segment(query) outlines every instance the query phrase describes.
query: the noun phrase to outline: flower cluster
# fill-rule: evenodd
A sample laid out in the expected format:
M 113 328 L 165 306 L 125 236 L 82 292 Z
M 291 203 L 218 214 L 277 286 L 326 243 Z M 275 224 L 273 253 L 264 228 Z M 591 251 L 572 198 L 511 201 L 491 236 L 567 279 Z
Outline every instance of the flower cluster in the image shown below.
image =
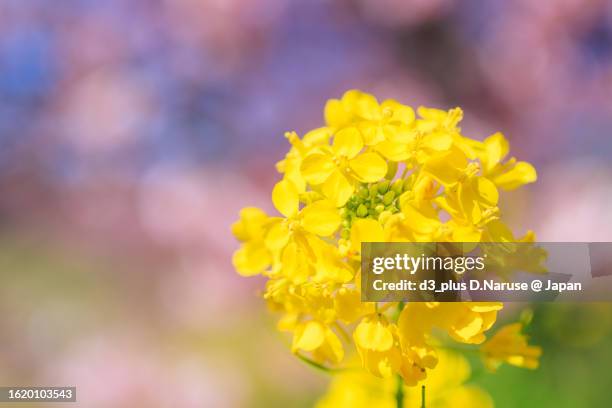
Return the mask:
M 243 277 L 262 274 L 268 278 L 264 295 L 272 310 L 283 313 L 277 328 L 293 333 L 292 351 L 301 358 L 323 367 L 342 367 L 347 353 L 356 350 L 365 371 L 382 378 L 401 377 L 408 387 L 426 379 L 427 371 L 435 368 L 439 361 L 434 331 L 446 333 L 451 340 L 467 344 L 482 344 L 503 305 L 494 303 L 366 303 L 360 301 L 360 242 L 497 242 L 534 241 L 533 232 L 517 238 L 503 221 L 498 207 L 499 190 L 512 190 L 536 180 L 536 172 L 531 164 L 508 158 L 509 144 L 500 132 L 479 141 L 463 136 L 458 126 L 463 114 L 459 107 L 447 111 L 421 107 L 417 111 L 394 100 L 379 101 L 371 95 L 352 89 L 341 98 L 328 101 L 325 107 L 326 126 L 310 131 L 301 138 L 293 131 L 285 134 L 291 146 L 285 158 L 276 165 L 283 177 L 272 190 L 272 201 L 281 216 L 272 216 L 257 208 L 245 208 L 232 228 L 234 235 L 243 243 L 233 256 L 234 266 Z M 533 367 L 534 352 L 518 340 L 487 343 L 487 355 L 518 365 Z M 510 328 L 504 335 L 522 338 L 520 332 Z M 505 348 L 501 354 L 495 352 L 498 343 Z M 520 355 L 525 351 L 531 356 L 521 360 Z

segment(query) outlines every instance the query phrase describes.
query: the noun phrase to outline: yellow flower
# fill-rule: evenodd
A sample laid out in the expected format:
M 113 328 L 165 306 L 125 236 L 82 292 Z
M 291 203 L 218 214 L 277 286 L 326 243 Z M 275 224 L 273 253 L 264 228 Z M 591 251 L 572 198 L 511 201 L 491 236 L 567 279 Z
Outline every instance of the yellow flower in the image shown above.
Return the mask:
M 303 160 L 300 168 L 303 177 L 310 184 L 316 186 L 321 185 L 321 191 L 339 207 L 344 205 L 353 193 L 357 184 L 361 182 L 375 182 L 384 177 L 387 171 L 387 163 L 376 153 L 370 152 L 360 153 L 364 146 L 361 134 L 356 127 L 349 127 L 336 132 L 331 147 L 322 147 L 314 150 Z
M 291 148 L 283 160 L 277 163 L 276 167 L 279 172 L 284 174 L 284 178 L 292 182 L 301 193 L 306 189 L 306 182 L 300 173 L 300 168 L 303 158 L 307 155 L 309 151 L 317 146 L 328 144 L 332 132 L 327 128 L 323 127 L 308 132 L 301 140 L 295 132 L 287 132 L 285 136 L 291 144 Z
M 484 151 L 481 155 L 481 160 L 484 165 L 484 174 L 493 181 L 496 185 L 505 190 L 513 190 L 525 184 L 531 183 L 537 181 L 537 173 L 533 166 L 529 163 L 522 161 L 518 161 L 513 157 L 509 159 L 505 164 L 500 162 L 509 154 L 509 143 L 502 134 L 498 132 L 484 140 Z
M 362 115 L 362 104 L 367 106 L 368 102 L 362 103 L 363 99 L 371 99 L 373 96 L 361 92 L 357 90 L 349 90 L 344 94 L 340 100 L 336 99 L 331 99 L 327 101 L 324 110 L 325 123 L 331 128 L 342 128 L 358 121 Z
M 539 365 L 539 358 L 543 352 L 539 346 L 529 346 L 526 336 L 521 333 L 523 326 L 521 323 L 513 323 L 505 326 L 498 330 L 492 338 L 482 345 L 481 350 L 486 365 L 490 370 L 494 371 L 504 362 L 514 366 L 532 369 L 536 369 Z
M 333 128 L 341 128 L 351 124 L 356 124 L 363 133 L 366 145 L 374 145 L 387 139 L 394 139 L 398 131 L 402 130 L 404 126 L 411 125 L 415 117 L 413 109 L 394 100 L 387 100 L 380 104 L 374 96 L 356 90 L 352 90 L 345 93 L 340 100 L 332 99 L 327 102 L 324 113 L 327 125 Z
M 342 344 L 334 332 L 328 327 L 322 323 L 315 321 L 309 321 L 304 323 L 299 324 L 295 330 L 292 347 L 294 354 L 300 350 L 311 352 L 316 360 L 323 362 L 328 361 L 332 363 L 337 363 L 343 360 L 344 354 Z
M 422 302 L 418 303 L 408 303 L 403 309 L 398 322 L 400 337 L 410 344 L 423 344 L 426 340 L 425 336 L 435 327 L 445 330 L 452 338 L 461 343 L 474 344 L 482 343 L 485 339 L 484 332 L 490 329 L 496 319 L 497 313 L 504 305 L 497 302 L 475 302 L 457 303 Z
M 334 298 L 334 306 L 337 314 L 337 318 L 342 322 L 349 324 L 354 322 L 363 316 L 374 312 L 374 304 L 370 302 L 361 302 L 361 292 L 356 288 L 341 287 Z
M 299 210 L 299 194 L 297 189 L 290 180 L 285 179 L 276 184 L 272 193 L 272 200 L 275 208 L 287 218 L 273 217 L 268 222 L 268 231 L 265 238 L 266 246 L 273 252 L 278 254 L 280 262 L 286 269 L 286 274 L 303 280 L 314 272 L 312 266 L 317 260 L 315 253 L 325 253 L 327 245 L 316 236 L 326 237 L 333 234 L 339 227 L 341 219 L 336 207 L 329 200 L 318 200 Z
M 261 272 L 269 266 L 271 262 L 271 255 L 264 243 L 265 225 L 268 220 L 268 216 L 262 210 L 252 207 L 248 207 L 241 210 L 240 215 L 240 220 L 236 222 L 232 225 L 232 231 L 235 237 L 243 243 L 242 247 L 234 253 L 232 261 L 234 266 L 241 275 L 245 276 L 249 276 L 257 274 Z
M 381 315 L 373 314 L 363 318 L 355 330 L 353 335 L 356 347 L 365 369 L 378 377 L 387 378 L 391 376 L 400 369 L 402 361 L 402 357 L 397 336 L 393 334 L 395 330 L 394 326 L 388 324 L 387 320 Z

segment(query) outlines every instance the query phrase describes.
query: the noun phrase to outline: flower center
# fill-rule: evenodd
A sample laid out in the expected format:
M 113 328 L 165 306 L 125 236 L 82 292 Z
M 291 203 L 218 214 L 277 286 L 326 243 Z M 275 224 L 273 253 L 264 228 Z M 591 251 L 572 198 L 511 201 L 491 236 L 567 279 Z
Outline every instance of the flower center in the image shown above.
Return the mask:
M 355 194 L 350 197 L 345 207 L 341 210 L 343 230 L 341 231 L 342 238 L 348 239 L 350 235 L 350 230 L 352 223 L 355 219 L 363 219 L 367 218 L 377 220 L 382 223 L 391 215 L 399 212 L 399 198 L 402 193 L 407 190 L 407 186 L 401 178 L 392 182 L 385 180 L 377 183 L 367 184 L 362 184 Z

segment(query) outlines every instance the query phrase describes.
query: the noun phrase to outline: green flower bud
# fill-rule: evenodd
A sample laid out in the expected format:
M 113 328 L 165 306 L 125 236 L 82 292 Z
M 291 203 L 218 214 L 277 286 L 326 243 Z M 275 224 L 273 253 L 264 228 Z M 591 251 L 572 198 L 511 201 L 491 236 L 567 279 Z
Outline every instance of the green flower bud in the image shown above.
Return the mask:
M 393 199 L 394 200 L 396 195 L 394 191 L 388 191 L 383 197 L 383 201 L 382 199 L 383 204 L 387 206 L 393 203 Z
M 403 190 L 403 180 L 399 179 L 395 181 L 394 181 L 391 188 L 395 193 L 396 195 L 400 195 Z
M 341 232 L 341 238 L 346 239 L 348 240 L 350 237 L 350 229 L 343 229 Z
M 368 214 L 368 209 L 365 205 L 361 204 L 357 209 L 356 214 L 359 217 L 366 217 Z
M 390 213 L 395 213 L 399 211 L 397 207 L 394 205 L 390 205 L 386 207 L 386 210 L 392 212 Z
M 388 190 L 390 185 L 390 182 L 386 180 L 378 183 L 377 188 L 379 193 L 384 195 Z
M 360 187 L 359 193 L 358 193 L 361 198 L 365 198 L 364 199 L 369 197 L 369 191 L 366 187 L 362 187 L 361 189 Z
M 378 190 L 376 186 L 377 185 L 372 185 L 371 187 L 370 185 L 369 194 L 370 198 L 373 198 L 377 196 L 378 194 Z
M 385 207 L 384 205 L 380 204 L 375 207 L 375 210 L 378 215 L 379 214 L 384 211 Z

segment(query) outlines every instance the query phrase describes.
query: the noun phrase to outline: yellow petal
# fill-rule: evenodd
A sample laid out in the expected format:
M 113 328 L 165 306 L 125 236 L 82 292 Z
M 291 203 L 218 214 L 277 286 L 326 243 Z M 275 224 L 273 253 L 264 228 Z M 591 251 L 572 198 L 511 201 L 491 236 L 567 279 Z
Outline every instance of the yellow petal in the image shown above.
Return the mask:
M 457 149 L 455 149 L 445 154 L 436 156 L 427 161 L 424 167 L 425 172 L 445 186 L 449 186 L 454 184 L 461 178 L 463 171 L 466 167 L 468 162 L 464 153 Z
M 245 276 L 251 276 L 259 274 L 269 266 L 271 260 L 269 252 L 263 244 L 263 242 L 250 242 L 245 244 L 233 254 L 232 263 L 240 275 Z
M 275 185 L 272 192 L 272 200 L 275 207 L 278 211 L 286 217 L 291 217 L 297 214 L 299 205 L 299 197 L 297 188 L 289 180 L 282 180 Z
M 452 135 L 454 144 L 470 159 L 468 160 L 474 160 L 478 159 L 484 164 L 487 158 L 486 149 L 483 142 L 464 137 L 456 133 Z
M 285 247 L 290 237 L 290 233 L 286 223 L 280 218 L 276 218 L 271 224 L 265 237 L 265 241 L 266 247 L 272 251 L 277 251 Z
M 482 216 L 482 212 L 480 207 L 477 203 L 477 197 L 474 190 L 471 186 L 471 181 L 467 181 L 458 185 L 458 194 L 459 202 L 461 207 L 462 217 L 468 219 L 471 223 L 476 224 L 481 220 Z
M 408 148 L 406 144 L 393 141 L 389 140 L 385 140 L 385 141 L 378 143 L 375 148 L 378 152 L 386 158 L 390 160 L 398 162 L 408 159 L 411 153 Z
M 325 242 L 318 238 L 314 239 L 310 239 L 310 245 L 316 254 L 316 272 L 313 280 L 317 282 L 322 282 L 329 283 L 333 282 L 344 283 L 351 281 L 354 277 L 355 273 L 351 267 L 340 255 L 338 249 L 334 246 Z
M 305 134 L 302 140 L 305 146 L 314 146 L 323 145 L 327 144 L 331 136 L 331 130 L 327 127 L 319 127 L 321 128 L 314 129 Z
M 308 322 L 299 324 L 294 333 L 292 348 L 293 352 L 296 352 L 297 350 L 312 351 L 321 346 L 325 339 L 325 327 L 321 323 L 314 321 L 310 321 Z
M 430 108 L 423 106 L 419 106 L 417 109 L 417 113 L 424 119 L 437 122 L 442 122 L 445 118 L 447 116 L 447 112 L 443 110 L 434 108 Z
M 389 99 L 382 102 L 381 107 L 384 114 L 388 108 L 392 113 L 391 120 L 400 122 L 406 125 L 411 124 L 415 118 L 415 114 L 414 110 L 410 107 L 402 104 L 393 99 Z
M 486 171 L 490 171 L 496 164 L 500 163 L 503 158 L 508 154 L 509 150 L 509 144 L 502 133 L 498 132 L 484 139 L 484 143 L 486 154 Z
M 396 131 L 389 135 L 388 140 L 395 142 L 409 145 L 413 147 L 417 139 L 419 134 L 415 129 L 404 127 L 396 127 Z
M 257 235 L 260 231 L 262 225 L 267 219 L 266 213 L 260 209 L 255 207 L 245 207 L 240 212 L 240 220 L 231 225 L 233 235 L 240 241 L 246 241 Z
M 337 229 L 341 221 L 341 218 L 335 205 L 330 200 L 319 200 L 305 207 L 301 212 L 302 220 L 302 226 L 309 232 L 322 236 L 327 236 L 333 234 Z
M 365 145 L 370 146 L 375 145 L 385 140 L 387 136 L 393 136 L 394 132 L 393 133 L 394 127 L 391 129 L 387 129 L 387 126 L 382 125 L 378 122 L 374 121 L 368 121 L 359 123 L 359 128 L 361 132 L 363 139 Z
M 280 173 L 285 173 L 287 168 L 287 160 L 285 159 L 278 161 L 275 165 L 276 170 Z
M 336 155 L 343 156 L 349 158 L 353 158 L 360 152 L 363 147 L 363 141 L 360 133 L 354 126 L 340 130 L 334 137 L 334 138 L 332 147 Z
M 481 333 L 483 326 L 483 321 L 482 317 L 478 314 L 473 314 L 461 318 L 456 324 L 453 328 L 454 329 L 453 334 L 457 336 L 462 340 L 466 342 L 470 342 L 474 337 Z
M 306 187 L 306 181 L 302 175 L 300 169 L 301 159 L 297 158 L 293 158 L 286 161 L 286 166 L 283 178 L 291 181 L 299 192 L 305 191 Z
M 342 321 L 349 324 L 354 322 L 365 314 L 374 313 L 374 304 L 370 302 L 361 302 L 361 295 L 359 290 L 353 289 L 348 289 L 344 287 L 338 290 L 337 296 L 334 299 L 334 305 L 338 318 Z
M 349 162 L 350 168 L 362 182 L 375 182 L 384 177 L 387 171 L 387 164 L 381 156 L 375 153 L 366 153 L 356 157 Z
M 343 97 L 343 103 L 345 106 L 349 106 L 349 110 L 353 111 L 358 117 L 368 120 L 379 120 L 381 117 L 380 107 L 376 98 L 372 95 L 358 91 L 348 91 Z
M 393 346 L 393 335 L 385 323 L 372 315 L 363 319 L 356 328 L 354 334 L 354 338 L 357 346 L 367 350 L 380 351 L 385 351 L 389 349 Z
M 330 176 L 323 184 L 322 189 L 323 194 L 328 198 L 338 207 L 343 206 L 348 200 L 353 193 L 355 187 L 351 183 L 340 171 L 336 170 Z
M 302 162 L 300 167 L 300 171 L 305 180 L 309 183 L 315 185 L 323 183 L 328 178 L 335 168 L 331 155 L 319 153 L 315 153 L 306 157 Z
M 493 182 L 484 177 L 478 177 L 473 180 L 472 185 L 475 191 L 478 195 L 478 201 L 492 207 L 496 206 L 498 202 L 499 196 L 498 190 Z
M 324 110 L 324 116 L 327 126 L 332 127 L 340 127 L 350 122 L 352 117 L 352 113 L 346 110 L 340 100 L 335 99 L 327 100 Z
M 493 181 L 496 185 L 505 190 L 513 190 L 525 184 L 531 183 L 537 181 L 537 174 L 535 168 L 530 164 L 526 162 L 518 162 L 511 170 L 494 178 Z
M 351 242 L 351 250 L 355 252 L 361 252 L 361 242 L 384 242 L 384 234 L 382 226 L 376 220 L 370 219 L 359 219 L 354 221 L 351 230 L 350 240 Z
M 473 311 L 479 313 L 483 313 L 495 311 L 499 311 L 499 310 L 503 309 L 503 303 L 499 302 L 474 302 L 469 304 L 469 308 Z
M 292 331 L 295 329 L 298 322 L 299 314 L 297 313 L 285 313 L 279 320 L 277 323 L 277 329 L 280 331 Z
M 335 364 L 341 362 L 344 356 L 344 349 L 342 343 L 333 331 L 327 327 L 325 327 L 324 334 L 324 341 L 320 348 L 317 351 L 317 355 L 321 356 L 323 360 L 327 360 Z
M 405 218 L 404 224 L 417 233 L 425 235 L 433 233 L 440 227 L 441 223 L 435 213 L 429 214 L 425 214 L 411 205 L 406 205 L 401 208 Z
M 444 151 L 448 150 L 451 146 L 453 141 L 452 137 L 449 133 L 443 132 L 436 132 L 424 138 L 422 146 L 433 150 L 440 151 Z
M 303 247 L 295 242 L 289 242 L 282 251 L 281 257 L 282 269 L 285 276 L 294 283 L 304 283 L 314 271 L 308 260 L 308 257 Z

